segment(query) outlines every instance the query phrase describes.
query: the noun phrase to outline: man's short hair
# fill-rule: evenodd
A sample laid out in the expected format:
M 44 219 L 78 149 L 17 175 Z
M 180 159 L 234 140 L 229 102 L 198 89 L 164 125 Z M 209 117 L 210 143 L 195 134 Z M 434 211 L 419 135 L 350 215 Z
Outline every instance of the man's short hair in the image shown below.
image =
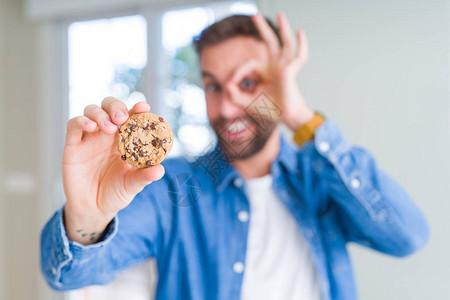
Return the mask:
M 232 15 L 221 20 L 205 28 L 199 35 L 195 37 L 193 42 L 197 53 L 200 56 L 202 52 L 205 48 L 225 41 L 231 38 L 241 36 L 252 37 L 258 40 L 262 41 L 262 37 L 259 33 L 257 28 L 249 15 Z M 276 35 L 281 46 L 281 40 L 278 29 L 266 16 L 265 18 Z

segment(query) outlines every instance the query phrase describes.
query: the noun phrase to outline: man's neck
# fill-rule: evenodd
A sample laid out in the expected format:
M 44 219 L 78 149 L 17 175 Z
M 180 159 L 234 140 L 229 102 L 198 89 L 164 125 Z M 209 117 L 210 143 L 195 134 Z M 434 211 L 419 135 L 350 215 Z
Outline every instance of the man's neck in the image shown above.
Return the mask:
M 236 160 L 231 163 L 234 168 L 246 179 L 261 177 L 270 173 L 270 167 L 272 162 L 277 156 L 279 152 L 280 144 L 280 132 L 278 128 L 275 128 L 271 135 L 262 149 L 258 152 L 252 156 L 246 159 L 242 160 Z

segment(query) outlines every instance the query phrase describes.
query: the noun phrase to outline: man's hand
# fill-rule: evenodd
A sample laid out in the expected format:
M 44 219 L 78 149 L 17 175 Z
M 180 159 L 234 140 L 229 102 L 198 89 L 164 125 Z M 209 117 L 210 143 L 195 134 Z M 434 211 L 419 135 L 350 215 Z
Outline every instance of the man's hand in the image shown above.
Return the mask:
M 68 122 L 65 148 L 63 158 L 63 182 L 67 202 L 64 208 L 64 218 L 67 234 L 70 240 L 86 244 L 94 243 L 98 240 L 108 224 L 119 211 L 127 206 L 137 194 L 147 185 L 153 181 L 160 179 L 164 174 L 164 168 L 160 165 L 145 169 L 134 168 L 120 158 L 117 146 L 117 134 L 118 126 L 126 122 L 129 115 L 150 111 L 150 106 L 146 103 L 137 103 L 129 113 L 124 103 L 112 97 L 105 98 L 100 107 L 93 105 L 87 106 L 84 111 L 84 116 L 75 117 Z
M 308 46 L 305 34 L 302 29 L 297 30 L 297 42 L 284 13 L 279 13 L 277 17 L 282 46 L 280 45 L 277 37 L 268 23 L 260 13 L 252 17 L 253 20 L 267 48 L 269 56 L 269 61 L 265 63 L 255 60 L 249 61 L 237 69 L 227 85 L 230 91 L 236 94 L 240 93 L 242 97 L 236 96 L 231 98 L 241 100 L 238 104 L 245 107 L 249 104 L 242 95 L 245 90 L 245 80 L 247 80 L 256 74 L 256 89 L 251 92 L 251 96 L 255 97 L 262 91 L 268 94 L 275 102 L 281 111 L 281 121 L 287 125 L 291 130 L 295 131 L 302 125 L 306 123 L 314 117 L 314 113 L 306 104 L 302 96 L 296 81 L 296 76 L 308 59 Z

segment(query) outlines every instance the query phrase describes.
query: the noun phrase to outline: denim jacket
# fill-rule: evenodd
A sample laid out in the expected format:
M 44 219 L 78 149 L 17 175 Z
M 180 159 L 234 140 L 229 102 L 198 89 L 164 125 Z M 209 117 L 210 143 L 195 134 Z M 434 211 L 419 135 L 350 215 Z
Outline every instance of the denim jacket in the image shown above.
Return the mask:
M 240 211 L 251 213 L 245 191 L 245 180 L 227 161 L 217 146 L 214 150 L 192 162 L 181 158 L 169 159 L 164 162 L 166 173 L 164 178 L 144 188 L 126 208 L 120 211 L 108 226 L 100 242 L 85 246 L 67 239 L 62 217 L 62 209 L 56 212 L 43 229 L 41 237 L 41 265 L 44 276 L 51 287 L 57 290 L 76 289 L 87 285 L 108 283 L 119 271 L 152 258 L 156 258 L 158 277 L 156 299 L 239 299 L 245 271 L 235 271 L 233 265 L 238 262 L 245 266 L 249 222 L 237 219 Z M 358 298 L 351 264 L 346 246 L 348 242 L 353 242 L 393 256 L 405 256 L 421 248 L 428 239 L 428 228 L 425 218 L 400 186 L 378 168 L 374 159 L 367 151 L 349 144 L 341 135 L 336 125 L 327 119 L 316 131 L 314 140 L 299 147 L 281 138 L 279 155 L 272 163 L 273 187 L 279 199 L 292 214 L 308 244 L 317 273 L 323 300 L 352 300 Z

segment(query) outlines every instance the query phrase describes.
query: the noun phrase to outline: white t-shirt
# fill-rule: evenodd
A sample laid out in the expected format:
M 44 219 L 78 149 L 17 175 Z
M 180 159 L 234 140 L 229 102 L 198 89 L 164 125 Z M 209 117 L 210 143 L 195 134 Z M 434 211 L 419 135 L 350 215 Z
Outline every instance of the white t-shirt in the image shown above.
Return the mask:
M 298 226 L 292 215 L 278 198 L 272 187 L 272 174 L 246 181 L 246 192 L 250 205 L 249 231 L 241 300 L 268 299 L 299 300 L 321 300 L 320 288 L 307 243 L 302 235 Z M 245 220 L 245 215 L 237 217 Z

